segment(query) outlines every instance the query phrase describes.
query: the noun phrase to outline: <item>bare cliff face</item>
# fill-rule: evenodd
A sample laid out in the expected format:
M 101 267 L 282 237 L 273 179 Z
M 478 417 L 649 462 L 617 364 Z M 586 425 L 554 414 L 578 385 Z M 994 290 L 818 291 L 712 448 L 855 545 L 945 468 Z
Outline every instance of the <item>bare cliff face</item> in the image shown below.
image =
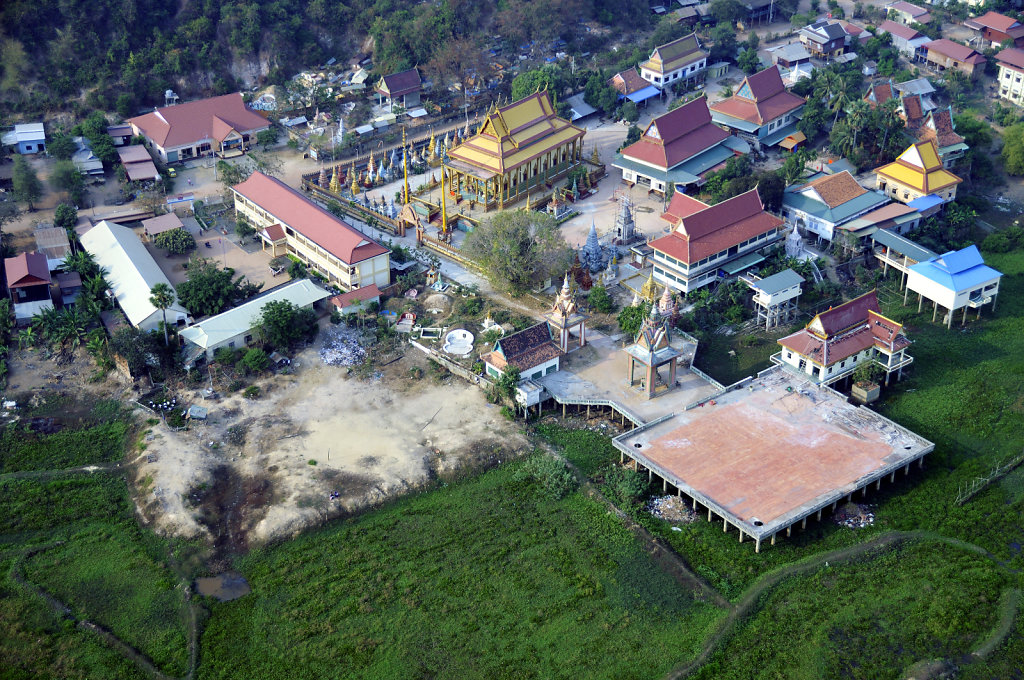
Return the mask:
M 231 75 L 245 88 L 250 88 L 259 85 L 268 75 L 272 67 L 269 53 L 261 52 L 255 58 L 245 59 L 235 58 L 230 65 Z

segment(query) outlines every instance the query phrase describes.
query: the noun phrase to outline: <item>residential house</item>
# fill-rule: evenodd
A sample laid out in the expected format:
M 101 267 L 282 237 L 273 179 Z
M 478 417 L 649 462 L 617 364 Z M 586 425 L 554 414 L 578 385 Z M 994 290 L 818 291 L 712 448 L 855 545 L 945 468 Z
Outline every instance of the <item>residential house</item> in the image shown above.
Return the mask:
M 799 33 L 800 41 L 813 56 L 826 59 L 840 55 L 846 52 L 850 36 L 842 25 L 836 20 L 820 20 L 801 29 Z
M 870 86 L 863 99 L 867 102 L 872 109 L 879 107 L 889 101 L 898 97 L 897 92 L 891 80 L 887 80 Z
M 637 104 L 644 102 L 653 97 L 659 96 L 661 91 L 640 75 L 634 67 L 616 74 L 606 83 L 619 93 L 619 99 L 627 99 Z
M 15 147 L 16 153 L 24 155 L 46 152 L 44 123 L 15 124 L 12 131 L 5 133 L 2 137 L 2 145 Z
M 945 169 L 939 155 L 935 140 L 916 143 L 909 147 L 893 162 L 876 169 L 876 188 L 899 202 L 912 204 L 915 200 L 927 197 L 935 197 L 939 203 L 947 203 L 955 199 L 957 185 L 963 181 L 960 177 Z
M 162 162 L 171 163 L 214 154 L 224 158 L 240 155 L 253 143 L 258 132 L 269 129 L 270 122 L 246 106 L 239 92 L 156 109 L 151 113 L 129 119 L 134 134 L 144 136 L 148 146 L 156 152 Z
M 64 307 L 68 307 L 76 303 L 78 295 L 82 288 L 82 282 L 80 274 L 74 271 L 63 271 L 57 273 L 56 278 L 57 286 L 59 290 Z
M 1024 25 L 1019 20 L 992 11 L 990 11 L 981 16 L 964 21 L 964 26 L 978 32 L 982 41 L 982 48 L 987 43 L 994 47 L 998 47 L 1002 44 L 1008 42 L 1014 47 L 1024 47 Z
M 939 306 L 947 310 L 944 322 L 950 327 L 956 310 L 963 309 L 963 323 L 965 323 L 968 309 L 976 309 L 980 318 L 980 308 L 990 302 L 994 311 L 1002 274 L 985 264 L 977 246 L 973 245 L 960 250 L 948 252 L 910 266 L 907 273 L 906 289 L 919 294 L 919 312 L 924 299 L 933 302 L 933 322 Z
M 851 49 L 855 49 L 859 46 L 864 44 L 874 36 L 871 32 L 862 27 L 845 20 L 840 19 L 838 22 L 845 30 L 848 36 L 847 43 L 847 47 Z
M 117 152 L 125 170 L 127 178 L 131 181 L 159 181 L 159 173 L 147 148 L 141 144 L 117 148 Z
M 329 297 L 330 293 L 308 279 L 298 279 L 274 288 L 246 301 L 234 308 L 207 318 L 179 331 L 179 336 L 183 343 L 183 357 L 186 370 L 213 359 L 216 350 L 222 348 L 243 348 L 251 345 L 256 337 L 264 306 L 272 302 L 287 302 L 299 308 L 311 309 L 319 302 Z
M 964 156 L 969 149 L 964 138 L 956 132 L 951 107 L 942 108 L 929 112 L 918 124 L 912 126 L 908 120 L 906 131 L 915 139 L 922 142 L 934 141 L 944 168 L 950 168 L 956 165 Z
M 702 49 L 695 32 L 654 49 L 648 60 L 640 65 L 640 74 L 642 78 L 662 89 L 670 84 L 678 82 L 699 82 L 703 79 L 709 53 Z
M 647 126 L 640 140 L 625 148 L 617 156 L 611 165 L 622 170 L 624 182 L 647 188 L 663 195 L 670 183 L 676 191 L 685 191 L 687 187 L 703 186 L 705 174 L 735 155 L 749 152 L 750 148 L 747 143 L 730 135 L 727 131 L 713 124 L 706 98 L 699 97 L 678 108 L 654 119 Z
M 926 46 L 932 39 L 907 25 L 887 20 L 878 27 L 879 34 L 886 33 L 890 34 L 892 38 L 892 45 L 907 59 L 916 62 L 924 62 L 927 57 Z
M 931 96 L 937 92 L 927 77 L 922 77 L 900 83 L 896 83 L 895 87 L 899 91 L 902 98 L 905 99 L 909 96 L 918 96 L 921 109 L 923 115 L 938 107 Z
M 772 361 L 824 385 L 833 384 L 853 374 L 857 367 L 865 363 L 874 362 L 885 371 L 887 385 L 893 372 L 900 378 L 903 369 L 914 360 L 904 352 L 911 344 L 904 333 L 902 325 L 881 315 L 876 292 L 872 291 L 819 314 L 803 329 L 777 341 L 783 350 L 772 357 Z
M 925 116 L 921 95 L 908 95 L 900 97 L 899 104 L 898 113 L 908 129 L 913 129 L 923 123 Z
M 668 212 L 662 217 L 675 225 L 670 233 L 649 242 L 652 252 L 654 280 L 684 294 L 715 282 L 720 275 L 733 276 L 765 259 L 758 251 L 778 240 L 781 236 L 782 219 L 766 212 L 756 188 L 712 206 L 680 193 L 674 194 Z
M 152 304 L 150 290 L 158 283 L 172 285 L 133 229 L 105 220 L 94 226 L 80 236 L 83 248 L 95 258 L 97 264 L 108 272 L 106 277 L 115 300 L 130 323 L 143 331 L 159 330 L 164 317 L 163 312 Z M 188 310 L 176 301 L 166 311 L 167 323 L 182 326 L 191 320 Z
M 561 357 L 564 353 L 555 339 L 547 322 L 542 322 L 524 330 L 504 336 L 495 342 L 492 351 L 481 356 L 487 375 L 494 379 L 500 378 L 509 366 L 518 369 L 522 380 L 533 380 L 558 371 Z
M 775 19 L 777 7 L 774 0 L 740 0 L 740 4 L 746 11 L 746 17 L 743 23 L 748 27 L 754 24 L 760 24 L 771 23 Z
M 792 68 L 802 64 L 810 63 L 811 58 L 811 54 L 803 43 L 788 43 L 786 44 L 769 48 L 765 50 L 771 64 L 786 68 Z
M 957 69 L 972 78 L 981 73 L 986 63 L 986 58 L 981 54 L 973 49 L 947 39 L 940 39 L 929 42 L 925 47 L 927 54 L 926 60 L 928 65 L 937 71 L 941 72 L 947 69 Z
M 916 5 L 903 1 L 899 1 L 887 6 L 887 15 L 889 19 L 908 26 L 914 23 L 923 24 L 927 24 L 931 22 L 932 18 L 928 10 Z
M 383 76 L 374 89 L 378 96 L 378 103 L 382 106 L 386 105 L 389 110 L 393 110 L 394 106 L 400 102 L 403 109 L 407 110 L 411 107 L 419 106 L 421 97 L 422 81 L 417 69 L 414 68 L 401 72 Z
M 734 130 L 737 136 L 752 143 L 758 150 L 776 145 L 795 132 L 806 100 L 787 91 L 777 66 L 773 66 L 758 73 L 746 77 L 736 93 L 728 99 L 714 103 L 710 108 L 714 122 Z
M 123 146 L 131 144 L 134 133 L 132 126 L 129 124 L 120 124 L 107 127 L 107 133 L 113 141 L 114 146 Z
M 345 314 L 361 310 L 365 310 L 368 305 L 375 302 L 379 303 L 381 294 L 379 289 L 375 283 L 371 285 L 336 295 L 329 300 L 330 305 L 340 313 Z
M 1021 80 L 1024 76 L 1024 50 L 1012 47 L 1001 51 L 996 55 L 999 70 L 998 77 L 999 96 L 1010 101 L 1019 106 L 1024 106 L 1024 85 Z
M 71 159 L 80 174 L 88 176 L 102 176 L 104 172 L 103 163 L 92 151 L 90 143 L 84 137 L 78 136 L 73 139 L 76 146 L 76 150 L 72 155 Z
M 31 321 L 32 317 L 46 309 L 53 309 L 53 304 L 49 290 L 51 278 L 46 255 L 34 252 L 21 254 L 4 260 L 7 286 L 17 324 L 25 324 Z
M 36 252 L 43 254 L 46 258 L 49 271 L 54 272 L 63 266 L 66 258 L 72 251 L 67 231 L 63 228 L 50 226 L 36 229 L 34 233 L 36 244 Z
M 390 282 L 390 263 L 389 250 L 281 181 L 260 172 L 254 172 L 247 180 L 233 187 L 236 214 L 253 225 L 259 231 L 277 225 L 283 227 L 287 240 L 287 252 L 301 260 L 311 271 L 318 272 L 330 283 L 346 291 L 374 284 L 385 288 Z
M 783 194 L 782 213 L 787 223 L 794 225 L 805 235 L 812 235 L 818 239 L 831 242 L 834 238 L 836 228 L 858 217 L 873 211 L 890 201 L 884 194 L 864 189 L 848 171 L 833 174 L 820 173 L 811 177 L 807 182 L 787 187 Z

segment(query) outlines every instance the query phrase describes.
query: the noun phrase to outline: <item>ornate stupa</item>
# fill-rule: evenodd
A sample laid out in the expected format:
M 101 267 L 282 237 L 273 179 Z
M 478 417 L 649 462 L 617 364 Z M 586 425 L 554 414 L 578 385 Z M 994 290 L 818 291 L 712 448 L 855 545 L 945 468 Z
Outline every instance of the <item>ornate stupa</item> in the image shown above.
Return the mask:
M 663 294 L 660 299 L 658 305 L 660 315 L 670 322 L 674 321 L 678 315 L 678 303 L 671 293 L 669 287 L 665 286 Z
M 633 210 L 629 197 L 623 196 L 620 201 L 619 210 L 616 216 L 615 227 L 615 237 L 617 242 L 627 244 L 636 240 L 636 229 Z
M 786 239 L 785 246 L 786 256 L 790 258 L 798 258 L 801 254 L 803 249 L 802 238 L 799 233 L 796 225 L 794 225 L 793 229 L 787 237 Z
M 658 296 L 657 293 L 657 285 L 654 280 L 653 273 L 653 268 L 648 279 L 643 285 L 640 291 L 640 297 L 645 301 L 653 305 L 656 301 Z
M 354 161 L 348 173 L 351 180 L 350 187 L 349 187 L 353 196 L 358 196 L 360 191 L 359 187 L 358 178 L 358 174 L 355 170 Z
M 327 176 L 326 170 L 322 165 L 321 167 L 318 179 L 318 186 L 322 188 L 328 187 Z M 336 175 L 336 169 L 335 172 Z
M 600 243 L 597 233 L 596 227 L 596 223 L 592 221 L 592 225 L 585 244 L 581 250 L 579 257 L 581 264 L 592 273 L 600 272 L 606 268 L 611 257 L 611 253 L 606 250 Z
M 330 182 L 329 188 L 330 192 L 336 194 L 340 194 L 341 190 L 341 180 L 340 180 L 338 167 L 336 166 L 334 170 L 332 178 Z
M 578 307 L 575 292 L 570 280 L 570 273 L 566 272 L 562 287 L 556 295 L 552 307 L 544 316 L 562 352 L 569 352 L 586 344 L 586 322 L 587 316 L 581 313 Z

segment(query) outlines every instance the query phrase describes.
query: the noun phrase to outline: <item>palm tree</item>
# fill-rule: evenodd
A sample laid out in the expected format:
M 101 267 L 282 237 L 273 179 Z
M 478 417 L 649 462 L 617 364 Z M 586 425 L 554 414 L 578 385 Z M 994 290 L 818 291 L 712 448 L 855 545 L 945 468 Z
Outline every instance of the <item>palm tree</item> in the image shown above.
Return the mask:
M 84 250 L 66 255 L 62 269 L 65 271 L 74 271 L 80 274 L 83 280 L 92 277 L 99 273 L 101 269 L 97 264 L 92 254 Z
M 99 304 L 102 310 L 106 303 L 106 294 L 110 289 L 110 285 L 101 273 L 92 276 L 84 280 L 83 290 L 89 298 Z
M 169 339 L 166 320 L 166 309 L 175 303 L 175 292 L 168 283 L 157 283 L 151 289 L 151 294 L 149 301 L 156 307 L 162 311 L 163 321 L 163 328 L 165 339 L 165 346 L 169 346 Z
M 40 338 L 46 342 L 51 344 L 57 340 L 62 321 L 60 312 L 52 307 L 46 307 L 32 317 L 32 325 L 38 333 Z
M 829 137 L 829 145 L 833 153 L 841 157 L 847 156 L 854 150 L 854 134 L 848 121 L 844 121 L 843 123 L 834 125 Z
M 849 105 L 851 100 L 850 91 L 846 83 L 842 78 L 837 76 L 835 79 L 835 84 L 832 93 L 832 98 L 829 104 L 830 109 L 835 111 L 835 116 L 833 122 L 834 126 L 837 122 L 839 114 Z
M 872 111 L 868 103 L 863 100 L 857 100 L 851 105 L 848 118 L 850 126 L 853 131 L 854 140 L 853 144 L 856 149 L 857 141 L 858 133 L 863 129 L 871 117 Z

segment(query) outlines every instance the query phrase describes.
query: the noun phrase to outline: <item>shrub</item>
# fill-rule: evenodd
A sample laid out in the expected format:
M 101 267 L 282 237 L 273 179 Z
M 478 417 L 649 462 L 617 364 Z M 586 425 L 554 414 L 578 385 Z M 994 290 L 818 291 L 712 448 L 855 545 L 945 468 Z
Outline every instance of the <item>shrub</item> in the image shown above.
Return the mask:
M 222 347 L 215 350 L 214 357 L 216 362 L 225 366 L 233 366 L 238 361 L 239 353 L 236 349 L 228 347 Z
M 483 300 L 477 297 L 475 298 L 470 298 L 462 301 L 459 306 L 459 313 L 466 316 L 475 316 L 481 313 L 483 309 Z
M 510 421 L 515 420 L 516 416 L 515 411 L 511 407 L 507 406 L 503 406 L 500 411 L 503 416 Z
M 269 364 L 269 358 L 264 350 L 257 348 L 252 348 L 247 351 L 242 359 L 242 364 L 250 371 L 257 373 L 261 372 L 266 369 Z
M 251 385 L 245 388 L 243 393 L 243 397 L 247 399 L 257 399 L 260 395 L 261 390 L 259 386 L 255 385 Z
M 244 387 L 245 383 L 239 379 L 233 379 L 229 384 L 227 390 L 230 393 L 236 392 Z
M 343 317 L 339 310 L 335 309 L 331 313 L 329 318 L 330 324 L 337 325 L 341 323 L 343 319 Z
M 649 479 L 639 471 L 619 466 L 613 466 L 605 477 L 605 484 L 606 490 L 613 498 L 617 502 L 624 505 L 632 505 L 637 503 L 647 492 L 649 485 Z
M 547 496 L 555 500 L 563 498 L 576 489 L 578 485 L 577 480 L 562 461 L 542 453 L 537 453 L 527 461 L 517 473 L 517 477 L 531 479 L 540 485 Z
M 613 299 L 604 286 L 600 284 L 596 284 L 591 288 L 588 298 L 591 309 L 600 313 L 611 313 L 615 307 Z

